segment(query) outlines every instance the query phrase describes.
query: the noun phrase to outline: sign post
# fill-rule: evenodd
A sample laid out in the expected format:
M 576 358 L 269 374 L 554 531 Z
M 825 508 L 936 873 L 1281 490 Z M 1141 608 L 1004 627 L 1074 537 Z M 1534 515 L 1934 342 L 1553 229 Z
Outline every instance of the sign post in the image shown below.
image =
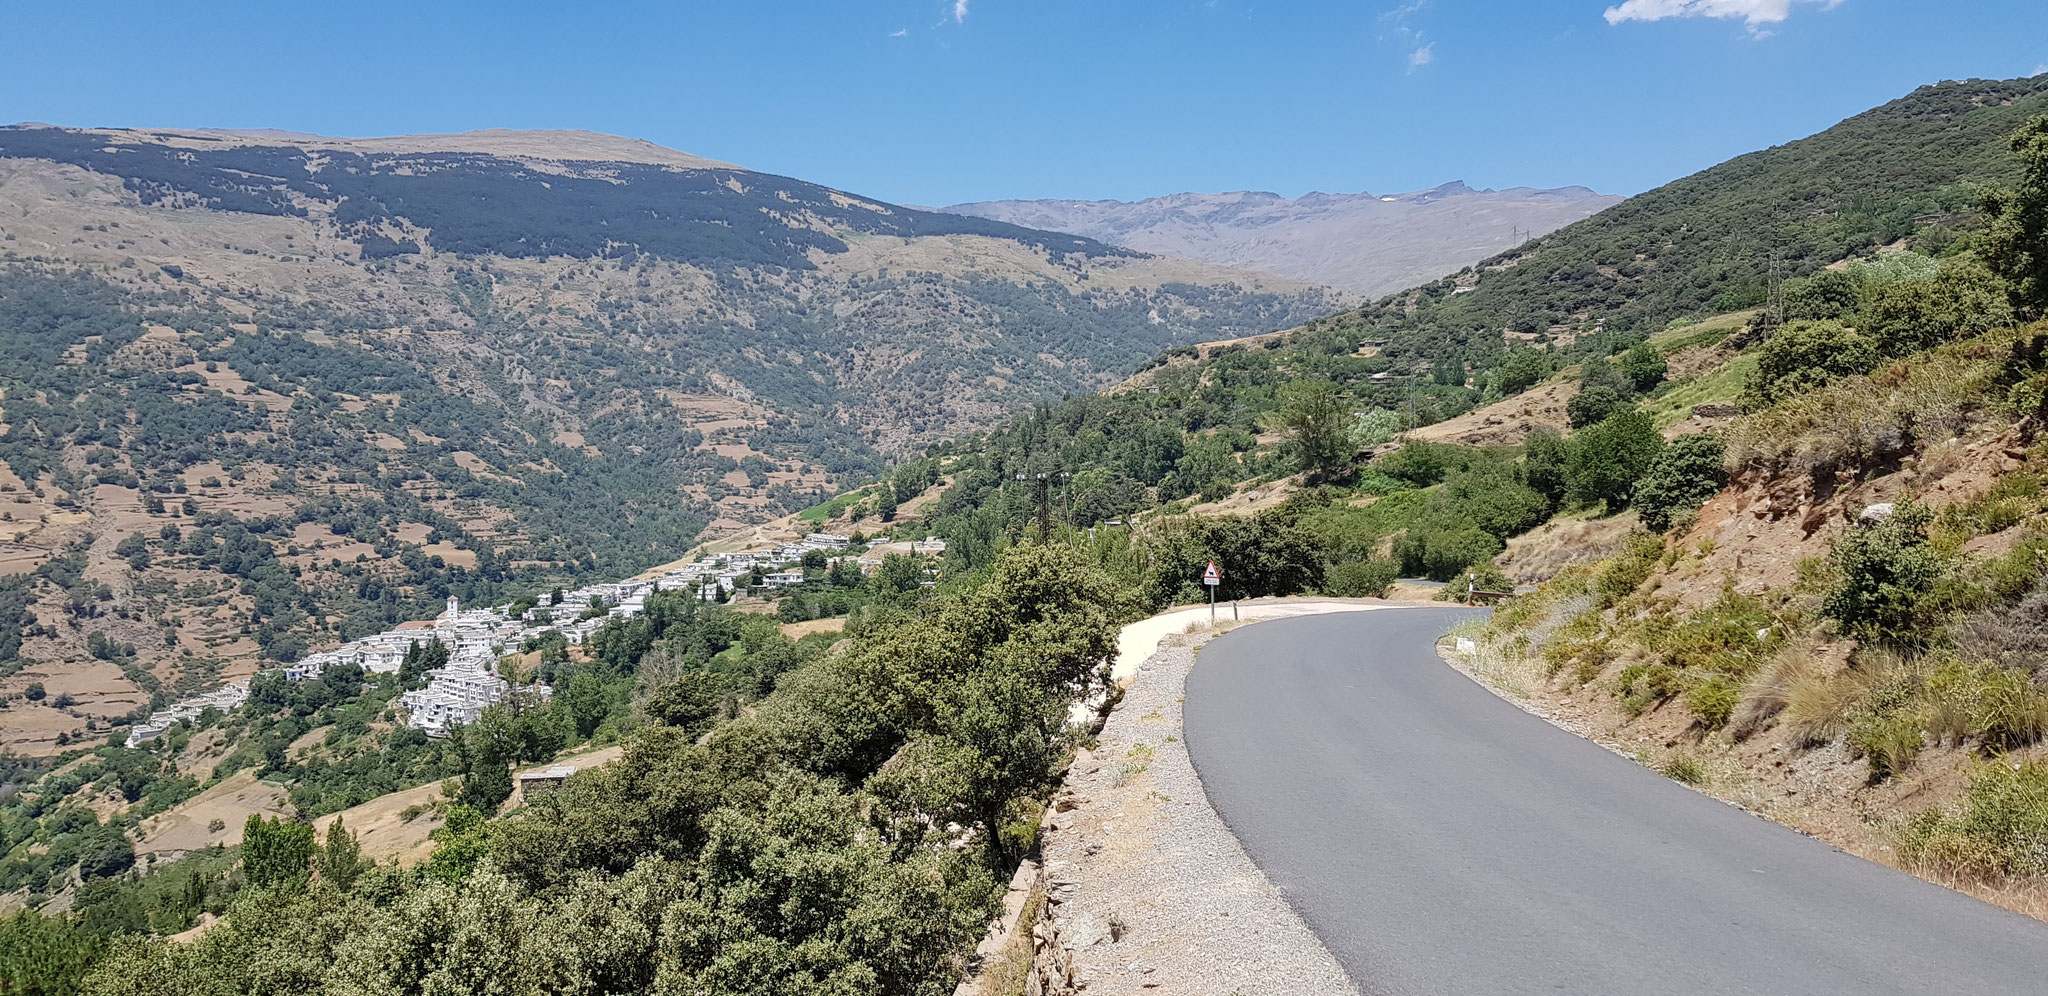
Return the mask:
M 1212 559 L 1207 565 L 1202 576 L 1202 582 L 1208 589 L 1210 597 L 1211 618 L 1212 624 L 1215 619 L 1215 601 L 1216 591 L 1222 579 L 1222 571 Z

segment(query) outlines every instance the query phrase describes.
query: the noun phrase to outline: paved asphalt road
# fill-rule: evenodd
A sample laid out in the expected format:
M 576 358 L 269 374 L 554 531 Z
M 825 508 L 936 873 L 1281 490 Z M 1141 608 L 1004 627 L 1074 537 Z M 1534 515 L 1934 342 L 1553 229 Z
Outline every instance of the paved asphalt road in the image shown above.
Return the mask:
M 2048 926 L 1860 859 L 1694 792 L 1504 702 L 1436 659 L 1433 641 L 1468 610 L 1421 608 L 1297 618 L 1248 626 L 1206 645 L 1188 682 L 1185 738 L 1209 797 L 1250 853 L 1367 993 L 1511 994 L 2048 994 Z

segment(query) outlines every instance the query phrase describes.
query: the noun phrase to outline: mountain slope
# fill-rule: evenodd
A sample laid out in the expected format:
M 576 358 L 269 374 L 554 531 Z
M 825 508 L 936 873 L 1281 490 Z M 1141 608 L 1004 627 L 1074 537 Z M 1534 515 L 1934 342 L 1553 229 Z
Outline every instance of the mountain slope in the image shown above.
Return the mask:
M 1292 199 L 1257 190 L 1214 194 L 1182 193 L 1138 201 L 1016 200 L 957 204 L 941 210 L 1084 236 L 1121 247 L 1273 273 L 1365 294 L 1380 294 L 1422 283 L 1611 206 L 1623 199 L 1584 188 L 1479 190 L 1454 181 L 1428 190 L 1393 195 L 1312 193 Z
M 1388 340 L 1384 354 L 1393 359 L 1462 362 L 1483 382 L 1506 361 L 1511 344 L 1568 343 L 1606 329 L 1646 336 L 1675 318 L 1723 313 L 1768 303 L 1774 269 L 1781 280 L 1806 275 L 1847 256 L 1906 239 L 1916 248 L 1937 253 L 1973 222 L 1978 187 L 2016 176 L 2006 138 L 2032 115 L 2048 112 L 2048 75 L 2007 81 L 1971 80 L 1932 84 L 1809 137 L 1739 157 L 1631 198 L 1626 202 L 1453 275 L 1319 324 L 1360 338 Z
M 0 648 L 0 695 L 16 699 L 0 747 L 46 753 L 167 696 L 408 618 L 423 618 L 449 593 L 469 601 L 579 577 L 622 576 L 675 557 L 706 529 L 733 530 L 812 503 L 845 476 L 872 473 L 890 452 L 990 422 L 1023 403 L 1110 383 L 1163 346 L 1282 328 L 1347 303 L 1338 292 L 986 220 L 918 211 L 607 136 L 503 133 L 350 141 L 271 133 L 81 131 L 37 127 L 0 130 L 0 550 L 1 612 L 19 610 L 21 641 Z

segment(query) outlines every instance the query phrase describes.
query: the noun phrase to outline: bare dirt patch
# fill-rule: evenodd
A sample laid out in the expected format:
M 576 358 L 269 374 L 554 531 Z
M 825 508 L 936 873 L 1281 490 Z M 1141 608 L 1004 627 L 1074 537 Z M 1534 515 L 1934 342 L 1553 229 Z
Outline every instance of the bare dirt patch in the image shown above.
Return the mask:
M 837 633 L 843 631 L 847 620 L 842 617 L 826 618 L 781 624 L 780 629 L 783 634 L 793 640 L 817 633 Z
M 294 813 L 284 788 L 258 780 L 253 770 L 242 770 L 196 796 L 142 822 L 134 833 L 138 852 L 168 858 L 218 844 L 231 847 L 240 843 L 243 827 L 250 815 L 257 814 L 267 817 L 288 816 Z M 212 829 L 215 821 L 220 823 L 220 829 Z
M 1578 392 L 1578 380 L 1561 375 L 1531 390 L 1448 420 L 1407 432 L 1406 438 L 1419 441 L 1456 443 L 1471 446 L 1520 445 L 1536 426 L 1546 426 L 1562 432 L 1568 426 L 1567 404 Z

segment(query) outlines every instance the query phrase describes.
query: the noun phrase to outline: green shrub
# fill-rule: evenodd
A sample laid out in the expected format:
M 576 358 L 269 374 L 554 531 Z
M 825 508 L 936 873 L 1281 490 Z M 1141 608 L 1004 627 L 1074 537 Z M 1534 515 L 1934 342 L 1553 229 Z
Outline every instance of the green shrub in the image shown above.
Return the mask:
M 1635 489 L 1634 502 L 1646 527 L 1658 533 L 1668 532 L 1677 516 L 1696 510 L 1722 489 L 1727 478 L 1723 465 L 1725 446 L 1718 435 L 1704 433 L 1681 437 L 1659 454 Z
M 1745 403 L 1752 408 L 1765 408 L 1789 397 L 1826 386 L 1846 376 L 1868 372 L 1878 364 L 1881 355 L 1874 339 L 1835 320 L 1792 321 L 1774 331 L 1758 353 L 1758 366 L 1745 395 Z
M 1912 817 L 1901 830 L 1898 851 L 1905 860 L 1957 872 L 1987 876 L 2036 876 L 2048 874 L 2048 765 L 2032 762 L 2015 766 L 2002 763 L 1983 764 L 1974 774 L 1962 812 L 1950 813 L 1930 809 Z
M 1330 594 L 1342 597 L 1383 597 L 1399 575 L 1399 563 L 1390 559 L 1374 559 L 1337 564 L 1326 571 L 1326 589 Z
M 1631 717 L 1639 715 L 1650 708 L 1674 698 L 1685 690 L 1686 683 L 1681 671 L 1662 662 L 1639 662 L 1625 666 L 1618 679 L 1617 686 L 1621 696 L 1621 708 Z
M 2040 741 L 2048 729 L 2048 696 L 2033 683 L 2030 673 L 1985 662 L 1967 663 L 1950 659 L 1928 673 L 1923 692 L 1930 731 L 1938 737 L 1950 736 L 1959 740 L 1965 735 L 1976 737 L 1988 749 L 2011 750 Z
M 1727 725 L 1741 699 L 1740 688 L 1726 677 L 1715 675 L 1692 686 L 1685 694 L 1687 704 L 1703 727 L 1710 729 L 1719 729 Z
M 1695 759 L 1684 756 L 1675 756 L 1665 763 L 1661 771 L 1664 776 L 1686 785 L 1697 786 L 1704 782 L 1706 776 L 1703 766 Z
M 1900 774 L 1910 767 L 1923 745 L 1923 723 L 1917 716 L 1866 712 L 1852 718 L 1847 734 L 1847 744 L 1853 757 L 1865 758 L 1869 761 L 1871 782 L 1878 782 Z
M 1822 612 L 1839 623 L 1846 632 L 1862 638 L 1907 645 L 1922 645 L 1930 640 L 1952 601 L 1948 563 L 1928 542 L 1927 528 L 1933 518 L 1924 505 L 1903 501 L 1880 524 L 1855 526 L 1835 543 L 1833 558 L 1840 577 L 1823 599 Z
M 1621 552 L 1606 562 L 1595 579 L 1594 590 L 1598 607 L 1605 608 L 1634 592 L 1649 576 L 1664 551 L 1664 543 L 1660 537 L 1638 532 L 1625 537 Z

